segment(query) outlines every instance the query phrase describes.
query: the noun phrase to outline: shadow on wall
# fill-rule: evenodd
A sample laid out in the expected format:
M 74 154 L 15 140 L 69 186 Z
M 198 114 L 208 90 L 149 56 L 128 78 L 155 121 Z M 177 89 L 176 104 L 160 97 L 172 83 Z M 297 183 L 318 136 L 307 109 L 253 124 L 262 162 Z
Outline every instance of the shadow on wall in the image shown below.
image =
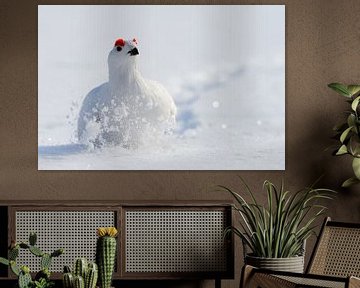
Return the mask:
M 310 173 L 303 174 L 304 178 L 304 185 L 310 185 L 320 177 L 317 187 L 330 188 L 339 191 L 342 181 L 349 177 L 350 170 L 348 171 L 342 164 L 341 158 L 333 156 L 332 153 L 338 143 L 332 138 L 333 134 L 332 128 L 335 124 L 336 118 L 332 119 L 323 115 L 316 113 L 316 115 L 311 118 L 310 123 L 317 123 L 317 125 L 313 125 L 308 131 L 308 135 L 304 135 L 304 143 L 310 143 L 309 144 L 303 154 L 310 156 L 307 164 Z M 348 168 L 352 168 L 350 164 Z M 344 167 L 341 169 L 338 167 Z M 298 143 L 302 145 L 303 143 Z M 327 118 L 325 122 L 325 118 Z

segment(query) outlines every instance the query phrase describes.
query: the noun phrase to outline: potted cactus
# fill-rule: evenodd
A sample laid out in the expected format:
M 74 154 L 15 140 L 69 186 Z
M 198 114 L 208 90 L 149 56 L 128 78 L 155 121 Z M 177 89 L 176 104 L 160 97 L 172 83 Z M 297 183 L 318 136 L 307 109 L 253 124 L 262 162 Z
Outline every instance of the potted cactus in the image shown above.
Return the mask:
M 63 288 L 95 288 L 97 283 L 98 275 L 98 268 L 96 263 L 88 262 L 86 258 L 78 258 L 75 262 L 73 271 L 72 273 L 70 267 L 66 266 L 64 267 L 63 280 Z
M 97 229 L 97 237 L 98 235 L 96 250 L 96 259 L 99 270 L 99 288 L 111 288 L 112 277 L 114 269 L 116 256 L 116 245 L 117 247 L 116 237 L 118 233 L 117 229 L 114 227 L 101 227 Z
M 48 288 L 53 286 L 54 284 L 50 279 L 51 274 L 49 269 L 53 258 L 62 255 L 64 251 L 63 249 L 58 249 L 51 253 L 47 253 L 43 252 L 40 248 L 36 246 L 37 238 L 36 233 L 30 233 L 29 239 L 29 243 L 19 242 L 21 243 L 12 242 L 9 249 L 8 254 L 8 259 L 0 257 L 0 263 L 5 265 L 10 266 L 11 271 L 18 277 L 18 288 Z M 34 281 L 31 276 L 29 267 L 25 265 L 19 266 L 16 262 L 20 249 L 24 249 L 27 250 L 34 255 L 40 258 L 40 263 L 41 269 L 35 276 Z

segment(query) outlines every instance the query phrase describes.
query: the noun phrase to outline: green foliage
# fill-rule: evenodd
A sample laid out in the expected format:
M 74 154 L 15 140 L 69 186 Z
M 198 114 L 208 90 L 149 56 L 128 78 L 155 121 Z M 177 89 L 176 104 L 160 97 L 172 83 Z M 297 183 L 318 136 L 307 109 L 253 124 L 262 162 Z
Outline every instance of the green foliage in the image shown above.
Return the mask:
M 240 215 L 239 228 L 233 226 L 229 227 L 225 230 L 225 235 L 231 232 L 242 239 L 244 244 L 248 246 L 252 252 L 253 256 L 271 258 L 286 258 L 301 255 L 304 242 L 314 233 L 316 219 L 323 214 L 327 207 L 317 204 L 318 200 L 327 199 L 332 199 L 331 195 L 334 191 L 326 189 L 305 188 L 295 193 L 291 193 L 284 190 L 283 182 L 278 190 L 270 181 L 266 180 L 263 185 L 267 195 L 266 207 L 258 203 L 253 193 L 241 177 L 246 192 L 250 197 L 252 201 L 247 201 L 238 193 L 231 189 L 224 186 L 217 186 L 223 191 L 229 192 L 237 202 L 233 207 Z
M 44 252 L 40 249 L 34 245 L 36 244 L 37 237 L 35 233 L 30 233 L 29 240 L 29 244 L 23 242 L 17 243 L 13 241 L 9 249 L 8 254 L 8 260 L 0 256 L 0 264 L 3 264 L 9 266 L 14 274 L 18 277 L 18 284 L 19 288 L 48 288 L 52 287 L 54 283 L 50 281 L 50 273 L 49 268 L 53 257 L 59 256 L 64 253 L 63 249 L 59 249 L 50 254 Z M 41 270 L 36 275 L 34 281 L 32 280 L 29 267 L 24 265 L 20 267 L 17 265 L 16 260 L 19 254 L 20 249 L 27 250 L 34 255 L 41 258 Z
M 358 159 L 360 159 L 360 109 L 359 105 L 360 101 L 360 85 L 346 85 L 339 83 L 332 83 L 327 86 L 339 94 L 345 97 L 350 106 L 348 111 L 345 112 L 347 116 L 345 121 L 339 125 L 335 126 L 333 130 L 335 131 L 339 144 L 337 148 L 333 154 L 337 156 L 346 155 L 350 155 L 353 157 L 353 161 L 352 166 L 355 177 L 352 177 L 343 182 L 342 187 L 348 187 L 352 185 L 360 183 L 360 164 Z
M 50 281 L 45 278 L 41 278 L 41 279 L 34 281 L 32 285 L 32 288 L 50 288 L 54 286 L 55 284 L 54 282 Z
M 0 263 L 8 266 L 10 264 L 8 259 L 1 257 L 0 258 Z

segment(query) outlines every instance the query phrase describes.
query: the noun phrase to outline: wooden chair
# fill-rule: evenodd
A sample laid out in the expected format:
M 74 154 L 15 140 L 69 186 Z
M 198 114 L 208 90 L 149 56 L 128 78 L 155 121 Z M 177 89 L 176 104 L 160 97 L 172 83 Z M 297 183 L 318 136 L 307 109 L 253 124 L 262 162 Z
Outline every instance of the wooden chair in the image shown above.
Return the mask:
M 312 287 L 351 288 L 360 287 L 360 248 L 360 224 L 344 223 L 331 221 L 331 218 L 326 218 L 323 225 L 305 274 L 286 272 L 282 272 L 260 269 L 247 265 L 243 268 L 240 287 L 245 288 L 250 288 L 297 287 Z

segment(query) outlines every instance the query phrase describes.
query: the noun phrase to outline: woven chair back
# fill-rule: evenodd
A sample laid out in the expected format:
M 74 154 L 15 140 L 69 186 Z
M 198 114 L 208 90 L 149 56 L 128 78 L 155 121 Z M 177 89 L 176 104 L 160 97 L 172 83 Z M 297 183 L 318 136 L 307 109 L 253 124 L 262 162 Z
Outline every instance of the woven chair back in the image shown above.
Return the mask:
M 360 224 L 353 224 L 336 222 L 332 222 L 330 218 L 325 223 L 318 241 L 314 250 L 314 253 L 310 262 L 307 273 L 332 276 L 342 276 L 346 277 L 351 275 L 353 276 L 360 277 Z

